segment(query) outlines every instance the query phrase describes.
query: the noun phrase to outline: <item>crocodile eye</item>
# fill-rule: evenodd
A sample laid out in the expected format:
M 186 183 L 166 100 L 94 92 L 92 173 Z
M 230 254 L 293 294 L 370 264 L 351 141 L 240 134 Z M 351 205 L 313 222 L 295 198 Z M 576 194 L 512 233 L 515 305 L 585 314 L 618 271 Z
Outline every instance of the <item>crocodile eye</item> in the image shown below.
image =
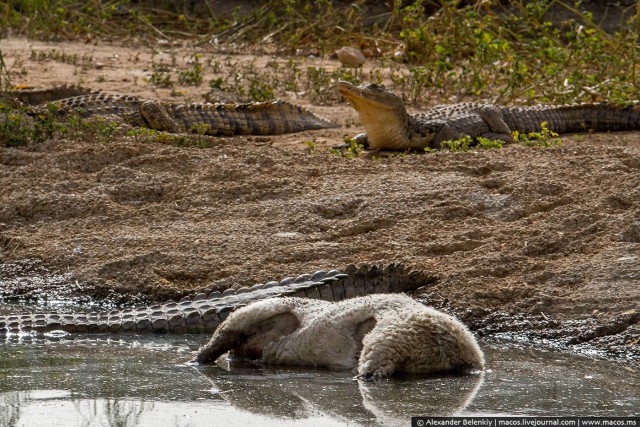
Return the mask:
M 370 83 L 367 87 L 369 89 L 382 91 L 386 90 L 385 86 L 381 84 L 374 83 Z

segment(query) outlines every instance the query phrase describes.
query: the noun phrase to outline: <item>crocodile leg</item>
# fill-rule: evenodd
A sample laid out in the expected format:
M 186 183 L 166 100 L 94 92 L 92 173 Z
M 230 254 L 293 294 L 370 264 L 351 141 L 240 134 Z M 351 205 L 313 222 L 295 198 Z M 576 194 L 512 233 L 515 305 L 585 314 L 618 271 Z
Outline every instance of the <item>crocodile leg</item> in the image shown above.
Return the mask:
M 152 100 L 146 100 L 140 106 L 140 113 L 150 127 L 155 130 L 176 133 L 184 132 L 186 130 L 181 127 L 176 120 L 170 116 L 165 107 L 159 102 Z M 192 131 L 192 129 L 187 129 L 188 131 Z
M 501 109 L 494 105 L 486 105 L 480 108 L 479 113 L 480 116 L 490 128 L 490 132 L 487 132 L 479 136 L 492 140 L 501 140 L 507 143 L 513 142 L 512 131 L 504 120 L 503 114 Z

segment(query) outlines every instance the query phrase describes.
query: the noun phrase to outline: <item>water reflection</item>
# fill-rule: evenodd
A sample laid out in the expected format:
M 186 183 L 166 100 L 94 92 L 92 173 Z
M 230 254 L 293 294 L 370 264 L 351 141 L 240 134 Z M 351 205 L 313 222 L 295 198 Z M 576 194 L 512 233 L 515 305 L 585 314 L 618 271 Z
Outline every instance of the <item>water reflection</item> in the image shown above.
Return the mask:
M 102 400 L 74 400 L 72 401 L 75 408 L 82 420 L 81 425 L 86 427 L 98 425 L 121 426 L 123 427 L 140 425 L 141 418 L 144 413 L 153 410 L 154 406 L 154 402 L 121 401 L 113 399 L 106 399 Z
M 517 347 L 512 343 L 499 343 L 495 346 L 485 347 L 490 364 L 482 391 L 467 410 L 472 411 L 492 411 L 502 413 L 533 415 L 549 415 L 582 416 L 586 415 L 613 416 L 632 416 L 640 413 L 640 366 L 636 363 L 618 363 L 563 353 L 558 351 L 540 351 L 525 345 Z
M 33 390 L 29 391 L 6 392 L 0 395 L 0 426 L 17 426 L 54 425 L 61 423 L 60 425 L 88 426 L 136 426 L 141 425 L 142 415 L 154 409 L 154 402 L 143 402 L 132 400 L 104 399 L 82 399 L 65 390 Z
M 29 392 L 16 392 L 14 393 L 5 393 L 0 396 L 0 414 L 0 426 L 16 426 L 20 417 L 20 409 L 26 400 L 29 400 Z
M 238 365 L 195 367 L 184 364 L 207 336 L 172 336 L 95 339 L 90 337 L 79 341 L 40 341 L 22 344 L 6 342 L 0 345 L 0 426 L 126 426 L 271 425 L 281 427 L 292 425 L 408 425 L 411 415 L 525 414 L 532 415 L 632 415 L 640 412 L 640 378 L 638 367 L 554 352 L 544 352 L 501 344 L 484 346 L 489 367 L 483 375 L 428 378 L 409 376 L 368 383 L 354 380 L 351 374 L 321 370 L 261 367 Z
M 198 368 L 211 382 L 213 393 L 240 410 L 261 414 L 300 419 L 308 418 L 312 414 L 321 413 L 345 422 L 354 421 L 365 423 L 375 422 L 386 425 L 397 425 L 399 420 L 408 420 L 411 415 L 427 414 L 441 416 L 455 415 L 465 408 L 479 390 L 483 380 L 483 374 L 460 376 L 424 377 L 409 376 L 370 382 L 354 380 L 351 373 L 290 369 L 258 368 L 242 364 L 226 364 L 224 370 L 217 366 Z

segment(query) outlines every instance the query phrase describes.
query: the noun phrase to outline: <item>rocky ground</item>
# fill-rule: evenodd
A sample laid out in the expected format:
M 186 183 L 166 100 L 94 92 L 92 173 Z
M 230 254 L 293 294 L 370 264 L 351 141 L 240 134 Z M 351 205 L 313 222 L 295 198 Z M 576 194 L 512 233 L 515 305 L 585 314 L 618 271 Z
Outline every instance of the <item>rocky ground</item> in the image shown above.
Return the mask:
M 119 301 L 166 299 L 205 290 L 234 288 L 307 272 L 353 264 L 401 262 L 434 275 L 437 281 L 414 296 L 457 314 L 481 335 L 505 336 L 573 349 L 602 351 L 633 361 L 640 357 L 640 132 L 566 136 L 559 147 L 535 148 L 513 145 L 500 149 L 460 153 L 410 154 L 376 160 L 364 155 L 352 160 L 328 153 L 328 148 L 361 129 L 352 127 L 264 138 L 242 137 L 212 139 L 212 147 L 205 149 L 139 142 L 123 135 L 106 144 L 64 139 L 20 148 L 0 148 L 0 293 L 5 296 L 43 297 L 57 295 L 108 298 Z M 153 49 L 101 45 L 31 43 L 23 39 L 2 40 L 4 59 L 26 70 L 14 83 L 45 87 L 63 83 L 82 83 L 90 88 L 164 99 L 169 98 L 169 89 L 156 89 L 142 81 L 151 71 L 143 65 Z M 289 98 L 340 124 L 358 117 L 345 103 L 319 107 L 293 95 Z M 93 56 L 88 67 L 41 59 L 32 53 L 53 50 Z M 204 89 L 187 88 L 184 95 L 196 98 Z M 315 141 L 312 153 L 304 141 Z M 32 280 L 49 275 L 49 281 Z

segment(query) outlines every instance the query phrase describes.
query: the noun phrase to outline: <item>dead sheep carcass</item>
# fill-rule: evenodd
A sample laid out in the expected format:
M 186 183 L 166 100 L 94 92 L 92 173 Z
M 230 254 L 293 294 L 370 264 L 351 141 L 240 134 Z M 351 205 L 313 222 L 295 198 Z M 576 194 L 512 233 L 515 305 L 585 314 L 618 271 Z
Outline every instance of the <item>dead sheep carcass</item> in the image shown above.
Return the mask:
M 463 372 L 483 369 L 484 357 L 474 337 L 464 325 L 455 318 L 418 302 L 407 296 L 398 294 L 381 294 L 344 300 L 336 303 L 302 298 L 274 298 L 255 302 L 232 313 L 218 328 L 209 342 L 198 351 L 195 361 L 199 363 L 213 363 L 220 356 L 231 350 L 233 356 L 244 359 L 259 360 L 266 364 L 316 366 L 334 369 L 356 370 L 359 377 L 370 379 L 390 376 L 397 372 L 430 374 L 434 373 Z

